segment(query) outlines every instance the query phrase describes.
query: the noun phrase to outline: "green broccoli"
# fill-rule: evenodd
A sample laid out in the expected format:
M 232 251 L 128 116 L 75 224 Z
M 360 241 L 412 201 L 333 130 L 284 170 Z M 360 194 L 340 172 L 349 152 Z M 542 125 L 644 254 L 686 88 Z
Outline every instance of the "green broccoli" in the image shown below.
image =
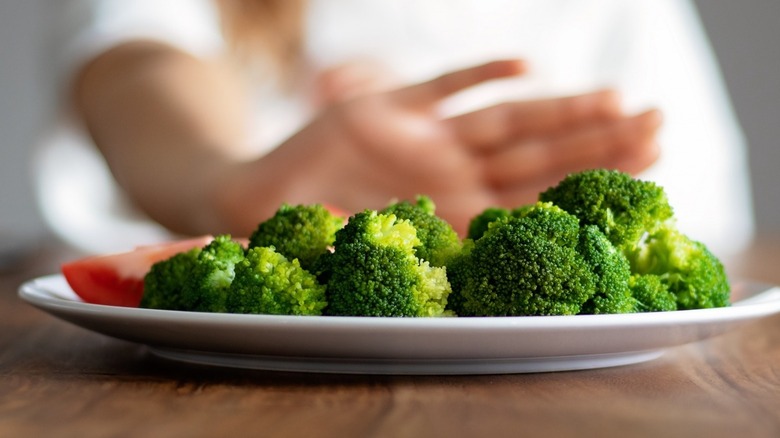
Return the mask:
M 420 244 L 415 249 L 417 257 L 427 261 L 433 266 L 440 267 L 446 266 L 462 249 L 462 243 L 459 237 L 450 224 L 439 217 L 435 215 L 435 204 L 428 196 L 418 196 L 415 203 L 404 201 L 394 203 L 379 212 L 383 214 L 393 214 L 399 219 L 409 220 L 415 227 Z
M 501 207 L 491 207 L 487 208 L 479 214 L 474 217 L 470 222 L 467 237 L 468 239 L 477 240 L 486 232 L 493 222 L 512 217 L 521 217 L 525 215 L 527 211 L 536 207 L 536 203 L 517 207 L 513 209 L 509 209 Z
M 644 275 L 632 275 L 629 282 L 631 293 L 635 301 L 635 312 L 647 312 L 670 311 L 677 310 L 676 296 L 669 289 L 667 284 L 659 276 L 650 274 Z
M 202 248 L 198 247 L 175 255 L 167 259 L 154 264 L 144 278 L 144 293 L 139 307 L 145 308 L 167 310 L 184 310 L 185 306 L 182 301 L 183 291 L 190 279 L 193 268 L 196 264 Z
M 678 231 L 664 188 L 617 171 L 599 169 L 572 174 L 539 195 L 539 202 L 511 209 L 490 207 L 472 219 L 467 236 L 462 242 L 449 224 L 436 215 L 433 200 L 421 195 L 413 202 L 397 201 L 380 211 L 366 210 L 351 217 L 347 224 L 320 205 L 282 205 L 274 217 L 258 225 L 246 250 L 228 235 L 218 236 L 209 245 L 178 254 L 153 266 L 145 278 L 142 307 L 193 311 L 305 315 L 372 316 L 449 316 L 565 315 L 665 311 L 728 306 L 730 287 L 723 265 L 705 246 Z
M 642 244 L 626 253 L 634 274 L 650 274 L 658 276 L 676 298 L 677 306 L 680 310 L 729 306 L 730 285 L 722 263 L 700 242 L 691 239 L 674 228 L 668 227 L 660 230 L 644 239 Z
M 581 314 L 627 313 L 635 311 L 635 301 L 629 288 L 630 270 L 630 265 L 623 253 L 616 249 L 602 232 L 595 226 L 590 225 L 580 228 L 580 241 L 577 249 L 596 276 L 597 280 L 595 294 L 582 305 Z
M 294 315 L 321 315 L 326 305 L 325 296 L 325 287 L 319 284 L 315 276 L 302 268 L 296 258 L 290 261 L 271 247 L 256 247 L 248 250 L 245 258 L 235 264 L 235 276 L 228 290 L 226 302 L 226 311 L 233 313 L 244 313 Z
M 445 315 L 447 298 L 451 290 L 444 268 L 430 266 L 429 262 L 419 259 L 415 254 L 415 248 L 421 244 L 414 226 L 409 220 L 402 220 L 391 214 L 382 214 L 373 210 L 367 210 L 351 217 L 347 225 L 336 233 L 335 251 L 327 257 L 329 269 L 326 293 L 328 304 L 326 314 L 342 316 L 401 316 L 405 317 Z
M 310 268 L 319 256 L 328 250 L 334 241 L 336 231 L 343 226 L 343 218 L 334 215 L 320 204 L 291 206 L 286 204 L 281 206 L 273 217 L 259 224 L 255 231 L 249 237 L 249 248 L 273 246 L 280 253 L 291 260 L 297 258 L 303 268 Z
M 225 302 L 228 289 L 234 277 L 234 268 L 236 263 L 244 258 L 244 249 L 241 244 L 231 239 L 230 235 L 220 235 L 202 249 L 191 271 L 187 285 L 182 290 L 181 301 L 183 305 L 183 310 L 206 312 L 225 312 Z
M 228 235 L 221 235 L 202 248 L 196 248 L 155 264 L 146 275 L 144 281 L 144 295 L 141 305 L 144 307 L 169 310 L 178 310 L 208 312 L 225 312 L 225 297 L 234 275 L 234 265 L 244 257 L 244 248 Z
M 491 207 L 484 210 L 479 214 L 473 218 L 470 222 L 466 238 L 473 240 L 479 239 L 488 229 L 490 224 L 500 219 L 508 218 L 512 215 L 509 209 L 498 207 Z
M 633 280 L 638 309 L 669 310 L 667 293 L 675 294 L 678 309 L 688 309 L 727 306 L 730 286 L 721 262 L 701 243 L 693 241 L 676 229 L 673 212 L 663 188 L 654 183 L 635 179 L 627 174 L 616 171 L 597 169 L 569 175 L 557 185 L 540 194 L 540 201 L 551 202 L 579 218 L 582 225 L 596 225 L 626 257 L 630 264 L 632 274 L 641 276 L 648 274 L 658 276 L 663 285 L 659 286 L 654 279 L 637 279 Z M 654 290 L 659 296 L 651 296 Z
M 651 182 L 634 179 L 631 175 L 613 170 L 597 169 L 568 175 L 557 186 L 550 188 L 539 195 L 539 200 L 543 202 L 551 202 L 577 217 L 583 225 L 596 225 L 618 249 L 629 249 L 638 244 L 646 234 L 651 234 L 663 227 L 674 215 L 663 188 Z
M 539 203 L 517 211 L 517 216 L 501 218 L 493 222 L 479 239 L 465 242 L 464 250 L 448 270 L 453 291 L 450 308 L 459 315 L 468 316 L 573 315 L 588 311 L 601 312 L 624 311 L 631 306 L 625 305 L 629 275 L 626 260 L 595 227 L 587 228 L 582 232 L 577 218 L 550 203 Z

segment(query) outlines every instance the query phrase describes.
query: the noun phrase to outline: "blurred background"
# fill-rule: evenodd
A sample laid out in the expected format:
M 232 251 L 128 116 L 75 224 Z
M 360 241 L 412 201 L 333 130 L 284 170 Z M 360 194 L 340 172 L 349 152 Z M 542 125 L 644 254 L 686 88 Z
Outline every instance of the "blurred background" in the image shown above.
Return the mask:
M 780 36 L 777 20 L 780 15 L 780 0 L 750 0 L 746 2 L 735 2 L 728 0 L 697 0 L 696 4 L 722 70 L 737 115 L 748 141 L 753 190 L 753 198 L 758 232 L 780 231 L 780 175 L 776 168 L 780 161 L 780 112 L 776 109 L 780 98 L 780 49 L 778 43 Z M 52 115 L 52 86 L 43 79 L 46 65 L 41 48 L 45 42 L 47 19 L 39 0 L 0 0 L 0 260 L 16 248 L 32 241 L 39 241 L 49 234 L 36 206 L 30 166 L 36 142 L 43 134 L 42 127 Z

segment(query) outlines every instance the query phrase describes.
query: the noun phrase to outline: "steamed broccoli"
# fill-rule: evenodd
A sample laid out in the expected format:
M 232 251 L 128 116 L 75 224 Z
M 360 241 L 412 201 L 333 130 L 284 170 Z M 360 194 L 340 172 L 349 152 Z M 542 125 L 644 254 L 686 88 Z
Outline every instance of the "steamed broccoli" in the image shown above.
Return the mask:
M 235 276 L 229 288 L 226 301 L 226 311 L 234 313 L 246 313 L 292 315 L 321 315 L 326 304 L 325 297 L 325 287 L 319 284 L 314 275 L 302 269 L 297 259 L 290 261 L 271 247 L 256 247 L 248 250 L 245 258 L 235 264 Z
M 500 219 L 510 218 L 511 214 L 509 209 L 498 207 L 489 207 L 473 218 L 470 222 L 466 238 L 473 240 L 480 238 L 488 229 L 490 224 Z
M 461 255 L 453 264 L 449 271 L 453 292 L 450 306 L 458 315 L 471 316 L 570 315 L 585 311 L 600 312 L 628 311 L 631 307 L 627 302 L 629 272 L 626 260 L 595 227 L 581 229 L 577 218 L 550 203 L 540 203 L 516 211 L 517 215 L 494 220 L 480 239 L 467 242 Z
M 415 254 L 415 249 L 420 243 L 415 227 L 409 220 L 401 220 L 392 214 L 382 214 L 372 210 L 367 210 L 351 217 L 347 225 L 336 233 L 335 250 L 331 255 L 326 256 L 330 270 L 327 274 L 327 314 L 343 316 L 440 316 L 445 314 L 446 301 L 451 289 L 444 268 L 430 266 L 429 262 L 419 259 Z
M 587 314 L 622 313 L 627 313 L 635 310 L 635 303 L 629 287 L 630 271 L 630 265 L 625 256 L 611 244 L 605 235 L 596 227 L 591 224 L 580 229 L 580 241 L 577 249 L 596 276 L 596 290 L 593 296 L 583 304 L 580 313 Z
M 610 240 L 614 245 L 621 249 L 629 249 L 639 243 L 644 235 L 653 233 L 663 227 L 674 215 L 663 188 L 651 182 L 634 179 L 631 175 L 614 170 L 596 169 L 568 175 L 557 186 L 550 188 L 539 195 L 539 201 L 550 202 L 579 218 L 583 225 L 596 225 Z
M 227 235 L 220 235 L 204 247 L 185 252 L 153 265 L 144 280 L 144 295 L 141 306 L 145 307 L 170 310 L 179 310 L 209 312 L 224 312 L 226 295 L 234 275 L 234 265 L 244 257 L 244 250 L 242 246 Z
M 443 316 L 566 315 L 664 311 L 727 306 L 730 288 L 723 265 L 705 246 L 678 231 L 664 188 L 620 172 L 600 169 L 572 174 L 539 195 L 539 202 L 510 209 L 496 207 L 487 209 L 472 219 L 466 240 L 461 241 L 449 223 L 436 215 L 433 201 L 424 195 L 413 201 L 396 202 L 380 211 L 366 210 L 351 217 L 347 224 L 320 205 L 282 205 L 274 217 L 258 225 L 246 250 L 227 235 L 219 236 L 210 243 L 155 264 L 145 278 L 142 307 L 193 311 L 309 315 L 368 316 Z
M 599 169 L 569 175 L 557 185 L 540 194 L 540 200 L 553 203 L 579 218 L 583 225 L 596 225 L 626 257 L 631 265 L 631 274 L 640 276 L 651 274 L 657 276 L 660 284 L 654 279 L 635 279 L 632 286 L 638 302 L 637 309 L 669 310 L 668 293 L 674 294 L 679 309 L 688 309 L 727 306 L 730 286 L 721 262 L 701 243 L 693 241 L 676 229 L 673 212 L 663 188 L 651 182 L 641 181 L 621 172 Z
M 629 282 L 631 293 L 635 301 L 635 312 L 646 312 L 669 311 L 677 310 L 676 296 L 669 289 L 667 285 L 658 275 L 646 274 L 644 275 L 632 275 Z
M 168 259 L 154 264 L 144 278 L 144 293 L 139 307 L 146 308 L 168 310 L 184 310 L 184 303 L 182 302 L 183 290 L 188 285 L 192 269 L 196 264 L 202 248 L 198 247 L 175 255 Z
M 438 267 L 446 266 L 461 250 L 462 246 L 461 240 L 450 224 L 439 217 L 435 215 L 435 204 L 428 196 L 418 196 L 415 203 L 404 201 L 394 203 L 382 210 L 381 214 L 393 214 L 399 219 L 409 220 L 415 227 L 420 244 L 415 247 L 417 257 L 427 261 L 432 265 Z
M 335 232 L 343 226 L 343 218 L 334 215 L 320 204 L 292 206 L 286 204 L 281 206 L 273 217 L 259 224 L 249 239 L 249 248 L 274 246 L 278 252 L 291 260 L 297 258 L 302 266 L 306 268 L 311 267 L 318 257 L 332 245 L 335 238 Z
M 676 297 L 677 306 L 679 310 L 728 306 L 729 302 L 730 286 L 722 263 L 700 242 L 691 239 L 674 228 L 664 228 L 649 236 L 638 246 L 626 253 L 635 274 L 649 274 L 656 275 Z
M 191 272 L 187 287 L 182 289 L 182 298 L 183 310 L 206 312 L 224 312 L 227 291 L 234 277 L 234 265 L 244 258 L 244 249 L 241 244 L 231 239 L 229 235 L 216 236 L 212 242 L 205 246 L 199 254 Z

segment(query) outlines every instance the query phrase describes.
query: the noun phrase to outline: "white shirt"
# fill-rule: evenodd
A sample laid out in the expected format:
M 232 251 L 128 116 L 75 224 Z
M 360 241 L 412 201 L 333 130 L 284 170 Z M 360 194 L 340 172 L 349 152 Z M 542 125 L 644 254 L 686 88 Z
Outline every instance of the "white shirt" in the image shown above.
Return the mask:
M 315 71 L 367 56 L 389 66 L 409 82 L 427 79 L 443 72 L 499 58 L 522 58 L 530 63 L 530 72 L 523 77 L 486 84 L 455 96 L 446 103 L 444 110 L 455 113 L 503 100 L 556 96 L 610 87 L 621 91 L 627 112 L 656 106 L 664 113 L 664 124 L 660 133 L 661 159 L 639 178 L 655 181 L 666 189 L 681 230 L 705 244 L 722 256 L 742 248 L 753 236 L 753 219 L 748 182 L 745 142 L 734 117 L 716 64 L 692 5 L 685 0 L 448 0 L 313 0 L 307 12 L 305 54 Z M 215 8 L 209 0 L 71 0 L 58 41 L 62 43 L 58 74 L 64 84 L 79 65 L 101 51 L 129 39 L 143 37 L 163 40 L 203 57 L 215 56 L 225 49 Z M 91 228 L 84 230 L 85 212 L 65 226 L 76 207 L 68 206 L 69 214 L 49 209 L 50 222 L 66 239 L 90 251 L 101 251 L 165 238 L 165 232 L 144 218 L 113 215 L 113 230 L 103 214 L 95 216 Z M 305 123 L 314 114 L 305 91 L 290 97 L 268 86 L 255 89 L 254 142 L 264 148 L 274 147 Z M 123 195 L 115 188 L 103 189 L 103 203 L 116 203 Z M 45 210 L 55 196 L 45 194 L 53 182 L 40 184 Z M 116 236 L 116 226 L 134 228 L 124 233 L 125 242 L 99 235 Z M 112 210 L 95 201 L 85 209 Z M 51 179 L 58 166 L 40 168 Z M 82 138 L 70 137 L 70 154 Z M 103 168 L 102 184 L 112 183 Z M 100 160 L 92 158 L 95 169 L 101 166 Z M 77 153 L 87 156 L 89 147 Z M 61 152 L 57 162 L 67 158 Z

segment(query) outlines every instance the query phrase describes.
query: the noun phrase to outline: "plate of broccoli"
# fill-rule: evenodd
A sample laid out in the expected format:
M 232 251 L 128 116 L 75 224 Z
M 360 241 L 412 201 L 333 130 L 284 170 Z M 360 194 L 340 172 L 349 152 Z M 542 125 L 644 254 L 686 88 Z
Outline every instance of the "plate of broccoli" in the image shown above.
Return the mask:
M 464 239 L 435 214 L 435 204 L 427 197 L 393 202 L 381 210 L 363 210 L 346 219 L 319 205 L 284 205 L 245 241 L 221 235 L 150 264 L 134 280 L 101 267 L 100 276 L 131 287 L 134 298 L 112 302 L 66 273 L 32 280 L 20 288 L 21 298 L 59 317 L 100 333 L 148 345 L 152 353 L 175 360 L 274 370 L 407 374 L 462 374 L 551 371 L 623 365 L 654 359 L 667 348 L 715 336 L 746 322 L 780 311 L 780 292 L 772 286 L 746 282 L 731 284 L 720 261 L 706 246 L 677 230 L 673 211 L 661 186 L 616 171 L 597 169 L 569 175 L 557 185 L 541 193 L 536 203 L 512 209 L 493 207 L 474 217 Z M 139 261 L 138 252 L 109 259 Z M 76 265 L 99 266 L 93 261 Z

